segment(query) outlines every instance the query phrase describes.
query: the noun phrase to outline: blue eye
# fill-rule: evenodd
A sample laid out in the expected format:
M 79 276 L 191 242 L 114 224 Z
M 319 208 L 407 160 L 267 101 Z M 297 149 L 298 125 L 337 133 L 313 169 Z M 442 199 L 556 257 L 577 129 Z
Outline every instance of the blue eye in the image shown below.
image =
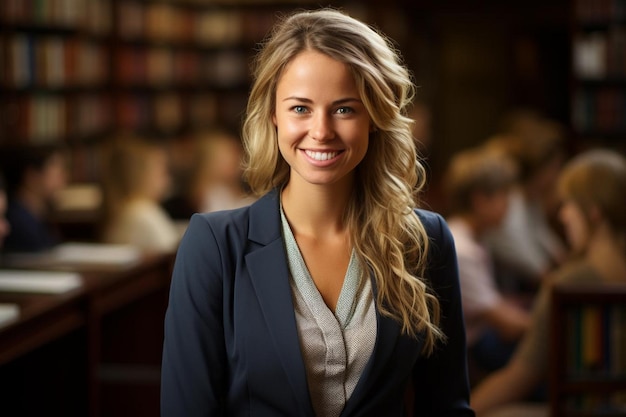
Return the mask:
M 305 113 L 307 110 L 305 106 L 304 106 L 295 106 L 291 109 L 296 113 L 300 113 L 298 114 Z
M 354 110 L 350 107 L 339 107 L 336 111 L 336 113 L 341 114 L 349 114 L 354 112 Z

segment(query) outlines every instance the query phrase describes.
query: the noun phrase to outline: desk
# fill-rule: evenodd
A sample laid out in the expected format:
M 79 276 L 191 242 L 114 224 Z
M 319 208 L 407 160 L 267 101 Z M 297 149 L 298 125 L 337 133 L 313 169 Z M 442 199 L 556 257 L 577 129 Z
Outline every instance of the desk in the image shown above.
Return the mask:
M 0 302 L 17 303 L 20 307 L 20 318 L 0 329 L 0 372 L 3 382 L 1 396 L 5 397 L 7 389 L 13 396 L 15 415 L 114 416 L 158 416 L 159 374 L 163 334 L 163 322 L 174 254 L 146 256 L 136 265 L 106 269 L 83 267 L 74 270 L 82 275 L 83 284 L 80 288 L 58 295 L 0 293 Z M 64 398 L 54 402 L 58 409 L 51 409 L 50 404 L 37 404 L 37 393 L 47 399 L 49 390 Z M 43 373 L 59 372 L 57 364 L 64 364 L 61 372 L 70 372 L 66 387 L 60 386 L 64 381 Z M 46 382 L 34 387 L 33 380 L 43 378 Z M 10 377 L 22 381 L 23 385 L 11 383 Z M 4 406 L 0 404 L 0 414 L 4 414 Z M 33 388 L 36 392 L 22 392 Z M 34 371 L 37 375 L 25 375 Z M 66 404 L 73 401 L 77 404 Z

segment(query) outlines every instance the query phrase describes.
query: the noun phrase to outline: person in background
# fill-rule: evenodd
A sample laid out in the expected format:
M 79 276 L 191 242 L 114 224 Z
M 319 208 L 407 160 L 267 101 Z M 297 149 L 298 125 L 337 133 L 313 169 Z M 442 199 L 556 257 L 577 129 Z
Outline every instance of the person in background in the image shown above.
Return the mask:
M 543 284 L 533 310 L 531 325 L 507 366 L 489 376 L 472 393 L 472 404 L 479 416 L 488 416 L 492 412 L 507 412 L 502 407 L 509 405 L 511 409 L 519 410 L 519 417 L 530 415 L 524 406 L 510 404 L 526 400 L 546 379 L 550 365 L 548 358 L 550 311 L 550 291 L 555 283 L 595 283 L 626 281 L 626 181 L 626 158 L 615 151 L 598 149 L 588 151 L 576 157 L 566 165 L 558 180 L 558 193 L 561 203 L 559 214 L 571 252 L 568 261 L 550 275 Z M 548 416 L 545 408 L 539 415 Z
M 10 224 L 6 218 L 7 202 L 6 188 L 4 179 L 2 175 L 0 175 L 0 250 L 2 249 L 5 237 L 9 234 L 10 230 Z
M 8 205 L 6 217 L 10 225 L 10 231 L 5 240 L 4 247 L 4 252 L 36 252 L 51 249 L 62 240 L 49 223 L 49 217 L 56 193 L 67 185 L 68 177 L 65 149 L 62 145 L 54 144 L 33 146 L 16 146 L 2 149 L 0 162 L 7 185 Z
M 502 154 L 483 147 L 478 147 L 460 152 L 453 157 L 444 176 L 444 191 L 451 207 L 447 220 L 455 242 L 458 260 L 462 299 L 468 346 L 468 355 L 472 384 L 478 378 L 505 365 L 513 351 L 516 343 L 528 328 L 530 314 L 522 306 L 502 295 L 498 288 L 490 248 L 484 243 L 484 236 L 502 223 L 508 209 L 511 190 L 515 183 L 517 174 L 515 163 Z
M 103 166 L 105 175 L 103 183 L 104 187 L 105 215 L 103 231 L 103 241 L 108 243 L 133 245 L 147 251 L 174 251 L 179 243 L 181 233 L 176 227 L 173 221 L 160 205 L 170 186 L 170 177 L 167 153 L 160 144 L 148 142 L 147 140 L 131 137 L 120 137 L 113 141 L 104 153 L 105 159 Z
M 240 139 L 233 133 L 223 128 L 215 128 L 200 132 L 194 135 L 193 142 L 188 151 L 191 155 L 187 158 L 189 162 L 183 170 L 179 184 L 180 192 L 164 201 L 164 207 L 172 216 L 178 220 L 188 221 L 194 213 L 215 211 L 236 208 L 252 203 L 254 200 L 246 188 L 242 176 L 243 148 Z
M 566 158 L 562 128 L 558 124 L 529 111 L 516 111 L 506 117 L 501 129 L 502 133 L 486 144 L 507 153 L 518 165 L 520 185 L 512 194 L 509 210 L 501 226 L 488 234 L 487 241 L 492 250 L 497 267 L 501 288 L 505 291 L 515 293 L 522 291 L 534 292 L 544 276 L 563 261 L 565 254 L 565 245 L 550 221 L 555 210 L 554 193 L 555 180 Z
M 369 26 L 339 11 L 323 9 L 292 14 L 280 22 L 257 56 L 243 133 L 247 159 L 245 178 L 259 200 L 243 208 L 194 215 L 177 253 L 166 316 L 161 385 L 161 413 L 163 417 L 228 416 L 403 416 L 458 417 L 475 415 L 468 405 L 465 341 L 454 243 L 444 220 L 438 214 L 415 208 L 415 195 L 424 186 L 424 168 L 419 164 L 407 112 L 414 90 L 411 78 L 391 42 Z

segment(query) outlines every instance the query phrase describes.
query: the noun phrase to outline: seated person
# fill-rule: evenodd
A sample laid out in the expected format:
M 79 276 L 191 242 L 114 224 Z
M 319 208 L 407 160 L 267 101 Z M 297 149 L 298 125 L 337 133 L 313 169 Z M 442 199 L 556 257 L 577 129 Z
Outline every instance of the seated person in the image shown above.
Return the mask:
M 493 152 L 481 147 L 460 152 L 451 161 L 445 176 L 444 191 L 450 203 L 450 211 L 447 217 L 448 224 L 455 240 L 459 269 L 462 299 L 466 328 L 469 363 L 478 367 L 470 373 L 473 379 L 479 373 L 486 373 L 502 367 L 507 361 L 513 351 L 516 341 L 521 338 L 528 326 L 529 316 L 527 311 L 502 295 L 498 289 L 493 268 L 491 253 L 483 241 L 484 235 L 489 231 L 499 226 L 507 211 L 510 192 L 516 177 L 516 169 L 514 163 L 499 153 Z
M 164 148 L 157 144 L 135 138 L 121 137 L 111 143 L 109 149 L 105 151 L 104 175 L 105 218 L 103 232 L 103 239 L 106 243 L 123 244 L 130 244 L 147 251 L 174 251 L 179 243 L 181 232 L 160 205 L 170 185 L 170 176 L 168 168 L 168 157 Z
M 11 229 L 4 243 L 4 251 L 9 252 L 34 252 L 50 249 L 60 242 L 60 238 L 46 221 L 56 193 L 67 185 L 67 171 L 64 150 L 61 145 L 40 145 L 38 146 L 19 146 L 3 149 L 0 162 L 7 185 L 8 205 L 6 216 Z
M 559 214 L 571 252 L 569 261 L 551 274 L 543 284 L 533 310 L 531 326 L 506 366 L 488 377 L 472 391 L 472 406 L 479 417 L 504 412 L 501 407 L 529 399 L 545 381 L 550 364 L 548 360 L 550 296 L 551 285 L 555 282 L 585 283 L 626 281 L 626 183 L 626 158 L 616 152 L 604 150 L 590 150 L 575 158 L 566 165 L 558 180 L 558 194 L 562 203 Z M 546 408 L 544 415 L 548 415 Z
M 164 203 L 164 207 L 173 218 L 188 220 L 195 212 L 206 212 L 236 208 L 250 204 L 255 200 L 247 192 L 242 176 L 243 148 L 239 138 L 227 129 L 215 128 L 210 130 L 199 132 L 193 138 L 188 151 L 192 154 L 186 158 L 188 162 L 180 174 L 179 194 L 172 196 Z
M 557 176 L 565 159 L 563 130 L 560 125 L 533 112 L 520 110 L 509 114 L 503 122 L 500 134 L 488 141 L 486 145 L 506 153 L 517 164 L 519 185 L 513 191 L 508 212 L 500 227 L 491 231 L 486 237 L 486 242 L 490 245 L 498 271 L 499 285 L 508 292 L 528 292 L 534 295 L 543 277 L 562 262 L 565 252 L 565 246 L 551 222 L 555 212 L 554 189 Z

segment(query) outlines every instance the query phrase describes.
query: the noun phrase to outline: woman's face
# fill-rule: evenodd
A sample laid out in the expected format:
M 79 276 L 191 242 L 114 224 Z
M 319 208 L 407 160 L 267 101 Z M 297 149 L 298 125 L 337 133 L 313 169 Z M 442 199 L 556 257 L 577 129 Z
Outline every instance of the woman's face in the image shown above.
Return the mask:
M 571 249 L 575 253 L 582 253 L 585 249 L 590 236 L 590 227 L 586 216 L 581 207 L 571 200 L 563 200 L 563 202 L 559 212 L 559 218 L 564 227 L 565 234 Z
M 368 148 L 370 125 L 370 118 L 360 98 L 353 75 L 347 65 L 315 51 L 304 51 L 295 57 L 287 66 L 277 84 L 275 113 L 272 119 L 277 129 L 279 150 L 291 169 L 290 182 L 303 182 L 316 185 L 329 185 L 344 182 L 351 183 L 355 167 L 363 160 Z

